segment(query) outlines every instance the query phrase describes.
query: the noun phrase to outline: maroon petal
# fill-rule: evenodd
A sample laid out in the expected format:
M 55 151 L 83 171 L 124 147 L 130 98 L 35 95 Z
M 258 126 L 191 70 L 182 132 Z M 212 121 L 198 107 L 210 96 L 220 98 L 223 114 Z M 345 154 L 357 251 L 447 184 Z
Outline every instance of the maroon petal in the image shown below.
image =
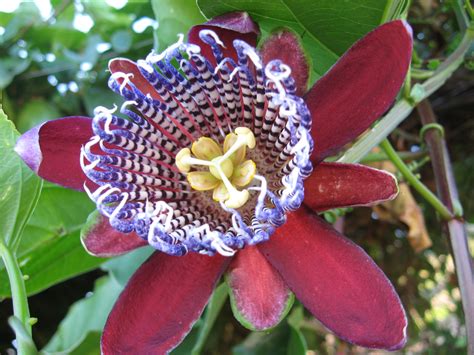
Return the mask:
M 161 253 L 154 253 L 137 271 L 131 278 L 115 304 L 109 316 L 103 332 L 101 346 L 103 354 L 164 354 L 174 348 L 190 330 L 194 322 L 198 319 L 210 297 L 216 283 L 230 260 L 219 255 L 211 257 L 195 253 L 191 253 L 181 257 L 172 256 Z
M 315 148 L 313 152 L 313 161 L 320 161 L 339 150 L 346 144 L 358 136 L 389 108 L 396 96 L 404 80 L 411 60 L 412 44 L 412 30 L 405 21 L 397 20 L 383 25 L 368 34 L 351 47 L 322 79 L 318 81 L 308 93 L 305 98 L 307 104 L 313 117 L 313 126 L 312 133 L 315 143 Z
M 112 74 L 119 72 L 122 72 L 126 74 L 133 74 L 130 80 L 141 92 L 145 94 L 149 94 L 155 99 L 161 99 L 156 90 L 141 73 L 136 63 L 128 59 L 124 58 L 115 58 L 110 60 L 108 65 L 109 69 Z M 117 78 L 117 81 L 121 84 L 124 78 Z
M 201 47 L 201 52 L 214 66 L 216 63 L 211 48 L 200 39 L 199 32 L 204 29 L 210 29 L 216 33 L 224 44 L 226 48 L 222 48 L 224 56 L 236 58 L 236 54 L 232 44 L 233 40 L 238 39 L 242 40 L 255 47 L 257 38 L 260 33 L 258 25 L 252 20 L 248 13 L 244 12 L 232 12 L 214 18 L 202 25 L 193 26 L 188 33 L 188 42 L 196 44 Z
M 297 35 L 288 30 L 280 30 L 269 37 L 264 43 L 261 49 L 264 64 L 272 60 L 279 59 L 291 68 L 291 76 L 296 80 L 297 95 L 302 96 L 306 94 L 309 76 L 309 64 L 303 48 Z
M 80 154 L 81 146 L 89 141 L 93 134 L 91 123 L 91 118 L 75 116 L 58 119 L 46 122 L 33 128 L 22 135 L 17 142 L 15 150 L 32 170 L 41 177 L 47 180 L 61 185 L 70 188 L 82 191 L 84 183 L 87 179 L 80 165 Z
M 278 229 L 269 242 L 259 244 L 259 248 L 281 275 L 296 296 L 315 317 L 342 339 L 369 348 L 381 348 L 392 350 L 401 348 L 406 342 L 407 319 L 399 299 L 388 279 L 372 260 L 362 249 L 340 234 L 315 214 L 303 207 L 289 216 L 287 223 Z
M 391 174 L 384 171 L 357 164 L 325 163 L 321 163 L 315 169 L 310 177 L 305 180 L 305 198 L 304 203 L 315 211 L 319 212 L 333 208 L 353 206 L 367 206 L 395 198 L 398 193 L 398 186 L 396 178 Z
M 88 219 L 81 233 L 81 241 L 87 252 L 95 256 L 102 257 L 110 257 L 123 254 L 143 246 L 148 245 L 147 241 L 143 240 L 134 233 L 125 234 L 118 231 L 111 227 L 108 219 L 100 214 L 99 212 L 95 211 L 89 215 Z
M 236 317 L 243 325 L 252 330 L 264 330 L 273 327 L 278 324 L 287 313 L 291 307 L 293 300 L 292 294 L 279 274 L 271 265 L 255 246 L 250 246 L 238 253 L 229 266 L 229 271 L 227 281 L 230 287 L 230 292 L 232 308 Z

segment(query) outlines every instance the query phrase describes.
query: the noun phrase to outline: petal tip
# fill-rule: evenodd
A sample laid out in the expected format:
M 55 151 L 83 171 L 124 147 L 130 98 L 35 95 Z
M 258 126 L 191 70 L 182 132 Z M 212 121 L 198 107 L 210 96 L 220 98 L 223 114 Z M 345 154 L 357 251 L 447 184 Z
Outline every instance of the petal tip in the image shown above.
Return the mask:
M 38 173 L 41 164 L 42 158 L 42 154 L 41 149 L 39 143 L 39 131 L 42 125 L 39 125 L 29 130 L 19 137 L 14 148 L 14 150 L 22 159 L 28 166 L 31 169 L 36 173 Z
M 254 33 L 258 35 L 260 34 L 259 26 L 253 20 L 250 15 L 246 12 L 232 12 L 217 16 L 212 19 L 205 24 L 223 28 L 234 31 L 242 33 Z
M 123 233 L 116 230 L 110 225 L 109 220 L 97 211 L 93 211 L 89 216 L 81 231 L 80 238 L 82 244 L 87 253 L 93 256 L 104 258 L 112 257 L 124 254 L 141 247 L 148 245 L 147 241 L 143 240 L 134 233 Z
M 407 318 L 405 312 L 404 314 L 404 326 L 402 330 L 402 336 L 401 338 L 396 344 L 387 346 L 386 349 L 386 350 L 390 351 L 394 351 L 402 349 L 406 344 L 408 339 L 407 333 L 408 323 Z
M 130 63 L 134 65 L 135 65 L 135 63 L 129 59 L 121 57 L 117 57 L 109 60 L 108 64 L 108 68 L 111 73 L 117 72 L 121 70 L 123 66 L 124 62 Z
M 385 171 L 388 174 L 392 177 L 394 186 L 394 190 L 392 194 L 387 199 L 387 201 L 395 199 L 398 195 L 400 191 L 400 188 L 398 180 L 395 175 L 389 172 Z
M 401 20 L 400 20 L 403 25 L 405 28 L 410 37 L 413 37 L 413 30 L 409 23 L 405 20 L 403 19 Z
M 307 92 L 308 83 L 310 71 L 310 62 L 299 37 L 298 34 L 287 28 L 280 28 L 271 34 L 262 45 L 261 51 L 264 63 L 267 63 L 275 59 L 279 59 L 291 68 L 291 73 L 296 82 L 297 91 L 297 95 L 302 96 Z

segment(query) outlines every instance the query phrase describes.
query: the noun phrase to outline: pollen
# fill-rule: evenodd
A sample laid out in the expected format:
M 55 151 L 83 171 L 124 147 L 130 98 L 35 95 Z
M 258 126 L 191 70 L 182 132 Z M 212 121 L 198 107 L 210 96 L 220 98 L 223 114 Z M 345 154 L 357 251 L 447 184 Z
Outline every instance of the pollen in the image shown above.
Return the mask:
M 224 203 L 227 208 L 239 208 L 245 205 L 251 195 L 246 189 L 238 190 L 237 187 L 242 188 L 250 184 L 256 173 L 256 164 L 251 160 L 246 160 L 246 148 L 253 149 L 256 144 L 255 136 L 251 130 L 245 127 L 237 127 L 233 133 L 230 133 L 226 136 L 222 147 L 214 140 L 208 137 L 201 137 L 192 144 L 191 148 L 182 148 L 175 157 L 176 165 L 181 172 L 186 174 L 188 182 L 193 189 L 199 191 L 213 191 L 212 196 L 215 201 Z

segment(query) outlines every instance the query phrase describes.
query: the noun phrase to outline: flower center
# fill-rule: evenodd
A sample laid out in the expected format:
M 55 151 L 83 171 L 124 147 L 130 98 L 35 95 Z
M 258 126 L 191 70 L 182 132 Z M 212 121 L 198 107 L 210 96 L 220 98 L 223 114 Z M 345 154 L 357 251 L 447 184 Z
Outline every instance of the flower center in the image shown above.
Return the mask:
M 246 148 L 253 149 L 256 144 L 255 136 L 249 128 L 243 127 L 237 127 L 233 133 L 229 133 L 225 138 L 222 149 L 216 141 L 208 137 L 202 137 L 193 143 L 191 149 L 187 148 L 181 149 L 176 156 L 176 164 L 181 173 L 185 173 L 190 186 L 194 189 L 200 191 L 208 191 L 213 190 L 212 196 L 215 201 L 224 203 L 227 208 L 240 208 L 247 202 L 250 196 L 249 192 L 245 189 L 240 191 L 235 187 L 245 187 L 252 181 L 256 173 L 256 164 L 251 160 L 245 160 L 246 154 Z
M 85 184 L 85 189 L 101 213 L 109 218 L 111 226 L 122 233 L 134 232 L 155 248 L 171 255 L 183 255 L 190 251 L 211 255 L 218 253 L 230 257 L 238 249 L 266 241 L 286 220 L 286 213 L 300 207 L 304 197 L 303 181 L 313 171 L 310 158 L 313 145 L 310 133 L 311 116 L 304 100 L 296 95 L 295 81 L 291 76 L 291 69 L 278 59 L 264 64 L 256 49 L 241 40 L 232 41 L 237 58 L 225 57 L 220 48 L 222 43 L 214 32 L 204 29 L 199 36 L 210 48 L 218 65 L 214 67 L 200 52 L 200 47 L 180 41 L 159 54 L 153 52 L 135 63 L 119 59 L 120 67 L 127 68 L 133 64 L 134 73 L 114 72 L 109 80 L 110 89 L 126 98 L 119 111 L 130 119 L 117 117 L 112 110 L 100 106 L 95 109 L 92 126 L 94 135 L 81 151 L 81 165 L 89 180 L 98 186 L 93 193 Z

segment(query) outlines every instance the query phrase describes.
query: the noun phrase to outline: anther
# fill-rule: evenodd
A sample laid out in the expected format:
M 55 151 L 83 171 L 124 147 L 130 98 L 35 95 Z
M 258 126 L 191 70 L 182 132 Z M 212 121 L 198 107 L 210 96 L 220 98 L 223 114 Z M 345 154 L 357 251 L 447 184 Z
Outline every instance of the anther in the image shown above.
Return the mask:
M 133 73 L 129 73 L 127 74 L 123 72 L 116 72 L 111 75 L 111 79 L 113 79 L 117 81 L 117 79 L 123 79 L 123 80 L 119 88 L 120 93 L 123 94 L 123 89 L 132 81 L 129 79 L 134 77 L 134 75 Z
M 243 187 L 247 185 L 252 181 L 256 171 L 256 166 L 254 162 L 250 160 L 244 161 L 245 155 L 245 147 L 252 149 L 256 144 L 255 136 L 249 128 L 243 127 L 238 127 L 235 132 L 227 135 L 224 144 L 224 154 L 222 154 L 222 150 L 215 141 L 207 137 L 202 137 L 193 143 L 191 150 L 188 148 L 181 149 L 176 156 L 175 161 L 178 168 L 182 173 L 187 173 L 187 179 L 192 188 L 199 191 L 204 191 L 213 190 L 213 198 L 215 201 L 222 202 L 229 208 L 240 208 L 247 202 L 250 196 L 247 190 L 238 191 L 236 186 Z M 193 165 L 208 167 L 209 171 L 190 171 Z M 191 152 L 197 157 L 192 157 Z
M 224 48 L 227 48 L 214 31 L 208 30 L 201 30 L 199 33 L 199 37 L 201 38 L 205 36 L 209 36 L 212 37 L 217 44 Z

